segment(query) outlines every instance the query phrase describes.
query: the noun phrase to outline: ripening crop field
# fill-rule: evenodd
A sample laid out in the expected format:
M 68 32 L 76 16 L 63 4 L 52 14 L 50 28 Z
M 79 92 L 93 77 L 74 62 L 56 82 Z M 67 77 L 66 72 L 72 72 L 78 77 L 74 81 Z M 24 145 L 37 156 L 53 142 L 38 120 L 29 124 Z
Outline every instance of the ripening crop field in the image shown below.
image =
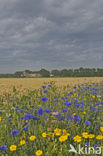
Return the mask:
M 40 88 L 43 84 L 48 83 L 48 84 L 53 81 L 57 87 L 61 87 L 70 86 L 70 87 L 76 85 L 82 84 L 86 82 L 99 82 L 103 81 L 103 78 L 101 77 L 95 77 L 91 78 L 93 77 L 88 78 L 84 77 L 85 78 L 7 78 L 9 79 L 5 78 L 1 78 L 0 81 L 0 94 L 3 93 L 7 92 L 11 92 L 14 85 L 16 88 L 16 89 L 24 93 L 29 90 L 40 89 Z
M 27 79 L 0 79 L 0 156 L 61 156 L 94 155 L 103 155 L 103 78 L 41 78 L 33 79 L 32 77 Z M 75 147 L 76 153 L 70 152 L 71 147 Z

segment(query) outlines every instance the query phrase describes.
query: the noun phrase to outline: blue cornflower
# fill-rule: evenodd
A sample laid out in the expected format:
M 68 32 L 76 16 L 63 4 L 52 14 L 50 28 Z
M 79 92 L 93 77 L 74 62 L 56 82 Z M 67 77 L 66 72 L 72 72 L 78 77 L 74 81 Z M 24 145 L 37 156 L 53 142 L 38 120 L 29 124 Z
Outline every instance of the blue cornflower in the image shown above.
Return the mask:
M 75 106 L 78 107 L 83 107 L 85 105 L 82 103 L 76 103 Z
M 12 118 L 9 118 L 8 121 L 11 122 L 12 120 Z
M 71 120 L 72 118 L 72 116 L 67 116 L 67 120 Z
M 102 110 L 100 109 L 95 110 L 98 112 L 99 112 Z
M 74 102 L 75 103 L 79 102 L 78 101 L 77 98 Z
M 37 110 L 37 114 L 40 115 L 42 115 L 44 112 L 45 111 L 41 108 Z
M 39 117 L 34 117 L 33 119 L 35 120 L 39 120 Z
M 43 97 L 40 99 L 44 102 L 46 102 L 47 101 L 47 97 Z
M 15 111 L 20 110 L 17 108 L 15 108 Z
M 48 91 L 49 90 L 44 90 L 44 93 L 47 93 Z
M 94 144 L 94 148 L 100 147 L 98 145 L 98 144 Z
M 50 83 L 49 85 L 48 83 L 48 87 L 51 87 Z
M 70 95 L 74 93 L 73 92 L 70 92 L 66 95 Z
M 21 113 L 25 110 L 22 109 L 20 109 L 19 112 Z
M 15 136 L 18 135 L 19 132 L 18 129 L 14 129 L 11 131 L 11 135 Z
M 63 108 L 62 111 L 63 112 L 68 112 L 68 109 L 67 108 Z
M 35 117 L 31 114 L 29 113 L 25 115 L 24 118 L 25 119 L 33 119 Z
M 78 87 L 75 86 L 72 88 L 76 89 Z
M 85 146 L 89 146 L 89 142 L 87 142 L 86 141 Z
M 45 109 L 46 114 L 47 113 L 51 113 L 52 111 L 49 109 Z
M 99 123 L 98 126 L 99 127 L 101 127 L 103 125 Z
M 62 115 L 61 117 L 60 115 L 59 120 L 64 120 L 65 119 Z
M 1 145 L 0 148 L 0 150 L 5 151 L 7 149 L 7 145 Z
M 62 100 L 66 99 L 64 98 L 66 97 L 61 97 Z
M 99 103 L 94 104 L 97 106 L 98 106 L 101 104 Z
M 67 106 L 71 106 L 72 104 L 72 102 L 65 101 L 64 104 Z
M 47 87 L 44 85 L 41 87 L 44 89 Z
M 90 126 L 91 122 L 89 121 L 85 121 L 85 125 L 86 123 L 89 127 Z
M 91 106 L 90 105 L 90 110 L 96 111 L 95 110 L 97 109 L 95 107 Z
M 21 117 L 21 119 L 26 119 L 23 117 Z
M 72 119 L 78 123 L 82 120 L 81 119 L 79 115 L 75 115 L 71 118 L 74 118 Z

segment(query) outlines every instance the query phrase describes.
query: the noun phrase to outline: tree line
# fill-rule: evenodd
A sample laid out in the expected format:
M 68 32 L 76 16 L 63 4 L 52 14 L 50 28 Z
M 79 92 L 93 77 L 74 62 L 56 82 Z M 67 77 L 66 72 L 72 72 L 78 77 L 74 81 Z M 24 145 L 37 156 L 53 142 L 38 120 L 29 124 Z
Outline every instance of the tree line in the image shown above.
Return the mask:
M 101 68 L 96 68 L 98 69 L 92 68 L 85 68 L 81 67 L 78 69 L 64 69 L 60 70 L 56 69 L 49 71 L 45 69 L 42 69 L 38 71 L 24 70 L 26 71 L 18 71 L 13 74 L 0 74 L 0 78 L 18 78 L 33 77 L 102 77 L 103 75 L 103 69 Z

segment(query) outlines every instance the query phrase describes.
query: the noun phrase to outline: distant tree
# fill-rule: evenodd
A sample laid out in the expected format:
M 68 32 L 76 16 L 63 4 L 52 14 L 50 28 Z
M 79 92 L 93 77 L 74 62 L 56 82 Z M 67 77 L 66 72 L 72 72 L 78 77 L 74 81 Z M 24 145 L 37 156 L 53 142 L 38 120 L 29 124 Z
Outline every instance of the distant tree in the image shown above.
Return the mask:
M 56 69 L 55 69 L 51 71 L 51 74 L 55 77 L 60 77 L 60 71 Z
M 63 69 L 62 71 L 61 69 L 61 76 L 64 77 L 68 77 L 69 75 L 68 70 L 67 69 Z
M 74 75 L 73 73 L 74 77 L 80 77 L 80 74 L 79 69 L 74 69 Z
M 101 76 L 99 77 L 103 76 L 103 69 L 97 68 L 97 76 Z
M 15 77 L 19 78 L 23 76 L 23 72 L 22 71 L 18 71 L 14 73 L 14 77 Z
M 74 75 L 74 73 L 72 69 L 69 69 L 68 71 L 68 75 L 69 77 L 73 77 Z
M 50 77 L 50 72 L 49 71 L 45 69 L 41 69 L 39 72 L 39 74 L 43 77 Z

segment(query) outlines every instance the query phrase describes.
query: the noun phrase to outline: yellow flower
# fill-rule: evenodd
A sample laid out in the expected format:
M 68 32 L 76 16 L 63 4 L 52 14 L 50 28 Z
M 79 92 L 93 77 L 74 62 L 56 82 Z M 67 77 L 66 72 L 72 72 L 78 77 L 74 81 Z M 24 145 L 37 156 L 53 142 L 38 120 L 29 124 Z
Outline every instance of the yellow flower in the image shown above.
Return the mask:
M 90 139 L 94 138 L 96 136 L 93 134 L 89 134 L 88 137 Z
M 65 134 L 67 133 L 66 129 L 62 129 L 62 133 Z
M 43 134 L 42 132 L 42 137 L 45 138 L 46 138 L 47 134 L 44 132 Z
M 71 114 L 74 116 L 77 114 L 75 113 Z
M 103 127 L 100 127 L 100 131 L 103 132 Z
M 95 138 L 98 140 L 99 140 L 103 139 L 103 136 L 101 135 L 99 135 Z
M 54 130 L 56 136 L 60 136 L 61 134 L 61 129 L 57 128 Z
M 10 151 L 16 151 L 17 147 L 16 145 L 11 145 L 10 147 Z
M 37 138 L 35 136 L 31 136 L 28 138 L 32 141 L 33 141 Z
M 62 129 L 62 135 L 65 135 L 70 136 L 70 134 L 69 132 L 68 134 L 66 129 Z
M 87 132 L 83 132 L 82 134 L 83 138 L 87 139 L 89 136 Z
M 79 135 L 76 136 L 72 139 L 76 142 L 81 142 L 82 140 L 81 136 L 77 136 Z
M 0 118 L 0 122 L 2 120 L 1 116 Z
M 43 152 L 41 150 L 37 150 L 35 154 L 37 155 L 35 156 L 41 156 Z
M 20 145 L 22 145 L 26 144 L 25 140 L 21 140 L 20 143 Z
M 66 133 L 67 136 L 70 136 L 70 133 Z
M 81 113 L 86 114 L 86 112 L 83 112 Z
M 63 135 L 59 137 L 59 141 L 62 142 L 66 141 L 68 138 L 68 136 L 67 135 Z
M 93 100 L 95 97 L 93 94 L 92 96 Z

